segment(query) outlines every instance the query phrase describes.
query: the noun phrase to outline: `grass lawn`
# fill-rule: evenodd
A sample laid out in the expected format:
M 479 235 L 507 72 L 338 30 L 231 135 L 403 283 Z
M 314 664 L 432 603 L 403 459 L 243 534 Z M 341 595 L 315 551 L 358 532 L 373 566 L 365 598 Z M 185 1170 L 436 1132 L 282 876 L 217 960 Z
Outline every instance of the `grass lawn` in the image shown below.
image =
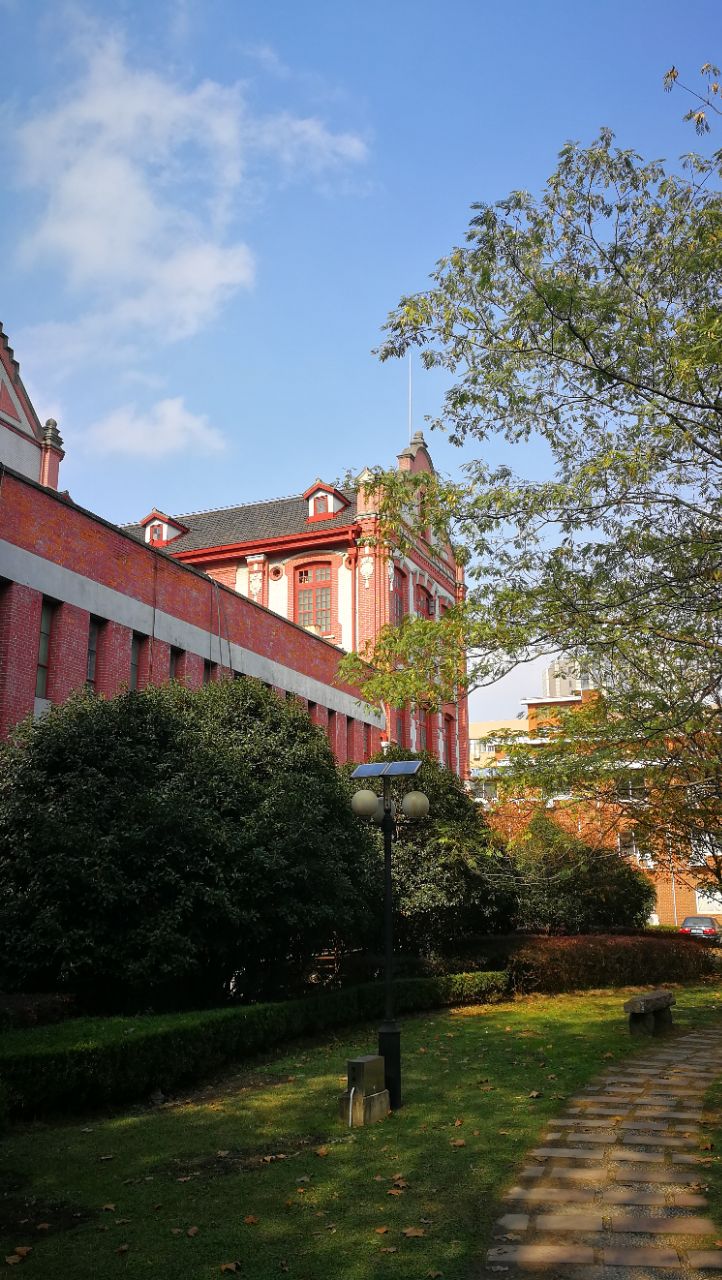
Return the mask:
M 485 1245 L 497 1198 L 548 1120 L 576 1090 L 610 1062 L 649 1047 L 649 1041 L 629 1037 L 622 1011 L 623 991 L 534 998 L 503 1005 L 473 1007 L 410 1018 L 403 1023 L 404 1109 L 377 1126 L 348 1132 L 337 1118 L 337 1098 L 345 1082 L 345 1058 L 374 1050 L 375 1033 L 371 1027 L 294 1048 L 236 1073 L 171 1105 L 64 1123 L 17 1126 L 4 1139 L 0 1161 L 0 1258 L 21 1246 L 33 1246 L 21 1267 L 45 1280 L 93 1280 L 102 1275 L 173 1280 L 219 1276 L 223 1264 L 239 1262 L 238 1273 L 259 1280 L 286 1274 L 301 1280 L 412 1280 L 440 1274 L 446 1280 L 467 1280 Z M 711 983 L 677 991 L 676 1025 L 680 1031 L 722 1018 L 722 986 Z

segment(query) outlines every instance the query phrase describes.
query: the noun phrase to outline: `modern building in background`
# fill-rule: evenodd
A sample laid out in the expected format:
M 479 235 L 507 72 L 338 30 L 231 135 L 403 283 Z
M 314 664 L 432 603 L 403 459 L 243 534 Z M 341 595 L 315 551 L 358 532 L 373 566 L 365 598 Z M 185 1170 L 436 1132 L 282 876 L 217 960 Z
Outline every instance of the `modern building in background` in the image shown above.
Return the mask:
M 560 656 L 551 663 L 544 671 L 542 675 L 542 697 L 549 698 L 571 697 L 596 687 L 588 673 L 581 671 L 578 664 L 572 660 Z

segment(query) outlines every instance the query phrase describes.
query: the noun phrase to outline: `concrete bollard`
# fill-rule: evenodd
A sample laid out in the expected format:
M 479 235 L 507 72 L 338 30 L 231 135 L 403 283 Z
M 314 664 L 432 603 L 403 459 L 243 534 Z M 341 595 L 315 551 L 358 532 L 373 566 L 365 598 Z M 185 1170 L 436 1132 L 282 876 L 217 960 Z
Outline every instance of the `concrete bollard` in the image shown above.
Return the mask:
M 368 1055 L 348 1060 L 348 1086 L 346 1092 L 339 1097 L 339 1117 L 348 1127 L 356 1127 L 373 1123 L 386 1117 L 390 1107 L 389 1092 L 384 1086 L 384 1058 L 377 1055 Z

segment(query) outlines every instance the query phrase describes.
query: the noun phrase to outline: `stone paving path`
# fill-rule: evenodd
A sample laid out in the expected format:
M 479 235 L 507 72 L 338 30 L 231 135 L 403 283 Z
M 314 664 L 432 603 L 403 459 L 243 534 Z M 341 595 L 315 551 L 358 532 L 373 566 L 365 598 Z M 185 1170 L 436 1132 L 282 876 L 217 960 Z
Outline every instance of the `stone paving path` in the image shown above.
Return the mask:
M 483 1275 L 506 1272 L 505 1280 L 530 1270 L 562 1274 L 566 1280 L 673 1280 L 710 1270 L 722 1271 L 722 1248 L 714 1247 L 722 1232 L 706 1214 L 704 1186 L 706 1152 L 701 1146 L 702 1099 L 712 1080 L 722 1072 L 722 1030 L 704 1030 L 677 1038 L 650 1041 L 650 1050 L 626 1065 L 611 1067 L 569 1103 L 566 1113 L 552 1124 L 541 1146 L 531 1152 L 516 1185 L 505 1195 L 505 1212 L 497 1220 Z

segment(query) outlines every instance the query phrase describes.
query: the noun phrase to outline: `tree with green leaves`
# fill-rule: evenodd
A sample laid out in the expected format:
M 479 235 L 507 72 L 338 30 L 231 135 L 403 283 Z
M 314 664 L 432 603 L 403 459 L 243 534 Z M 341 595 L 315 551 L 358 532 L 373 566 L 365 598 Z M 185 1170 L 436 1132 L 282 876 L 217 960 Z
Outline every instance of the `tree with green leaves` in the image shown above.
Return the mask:
M 425 367 L 444 371 L 450 382 L 436 426 L 458 445 L 476 444 L 480 456 L 464 465 L 462 481 L 379 472 L 373 478 L 388 540 L 451 536 L 470 565 L 468 598 L 439 620 L 410 619 L 383 633 L 370 656 L 376 669 L 369 679 L 353 659 L 346 666 L 372 696 L 393 703 L 441 704 L 460 682 L 470 689 L 491 684 L 520 663 L 561 652 L 595 677 L 605 696 L 584 712 L 560 721 L 558 748 L 535 773 L 540 796 L 580 785 L 588 793 L 607 793 L 619 771 L 641 762 L 660 805 L 646 816 L 660 842 L 670 831 L 687 857 L 691 843 L 712 852 L 722 826 L 722 199 L 720 188 L 721 156 L 688 156 L 680 173 L 619 147 L 605 130 L 590 147 L 568 143 L 540 196 L 517 190 L 495 205 L 476 205 L 466 241 L 438 263 L 429 289 L 403 299 L 388 321 L 381 358 L 399 357 L 418 346 Z M 547 479 L 536 462 L 525 471 L 526 449 L 533 441 L 549 459 Z M 491 441 L 507 450 L 503 463 L 492 463 Z M 468 654 L 467 670 L 460 672 L 459 653 Z
M 470 796 L 459 777 L 426 752 L 415 754 L 393 744 L 375 760 L 422 759 L 421 769 L 414 777 L 394 779 L 394 798 L 398 806 L 392 867 L 395 913 L 394 934 L 398 950 L 411 956 L 452 955 L 472 936 L 508 931 L 517 908 L 513 868 L 488 826 L 483 810 Z M 404 793 L 415 789 L 424 792 L 430 801 L 428 817 L 413 822 L 405 818 L 399 806 Z M 383 865 L 380 833 L 377 839 L 379 866 Z M 379 903 L 378 926 L 383 922 Z M 381 935 L 375 939 L 380 948 Z
M 616 850 L 606 850 L 602 856 L 597 848 L 566 830 L 539 808 L 513 846 L 513 858 L 518 880 L 518 925 L 521 929 L 579 934 L 597 930 L 641 928 L 646 925 L 655 902 L 655 891 L 648 877 Z
M 689 86 L 679 79 L 679 69 L 674 65 L 664 74 L 663 83 L 666 93 L 675 89 L 682 91 L 694 99 L 695 105 L 688 110 L 683 119 L 694 124 L 695 130 L 700 136 L 710 132 L 709 113 L 722 117 L 722 87 L 720 83 L 720 68 L 709 62 L 705 62 L 699 70 L 704 82 L 702 92 Z
M 280 698 L 253 679 L 215 682 L 193 692 L 175 683 L 105 700 L 82 695 L 54 708 L 42 720 L 21 725 L 12 742 L 0 745 L 0 989 L 34 991 L 68 990 L 93 1009 L 184 1007 L 222 1001 L 232 987 L 245 998 L 283 994 L 300 986 L 314 956 L 333 943 L 359 946 L 370 918 L 378 864 L 373 843 L 350 811 L 348 794 L 325 738 L 300 705 Z

